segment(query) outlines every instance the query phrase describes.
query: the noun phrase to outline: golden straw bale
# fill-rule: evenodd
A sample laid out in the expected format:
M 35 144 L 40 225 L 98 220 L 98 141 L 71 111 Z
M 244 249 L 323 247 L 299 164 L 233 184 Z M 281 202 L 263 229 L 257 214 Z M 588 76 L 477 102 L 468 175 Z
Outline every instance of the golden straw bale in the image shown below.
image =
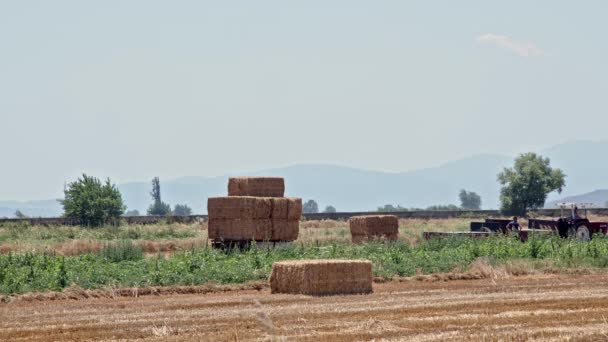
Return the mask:
M 291 220 L 292 219 L 296 220 L 300 220 L 302 216 L 303 207 L 302 206 L 302 199 L 300 198 L 288 198 L 288 204 L 287 219 Z
M 284 293 L 314 295 L 359 294 L 372 293 L 372 262 L 365 260 L 339 260 L 303 260 L 274 262 L 270 279 L 271 293 Z
M 272 213 L 272 218 L 281 219 L 295 219 L 300 220 L 302 213 L 302 200 L 299 198 L 271 198 L 273 210 Z
M 272 198 L 250 197 L 210 197 L 207 204 L 209 217 L 220 219 L 270 219 L 272 215 Z
M 246 240 L 269 241 L 272 237 L 273 225 L 271 219 L 233 219 L 211 218 L 210 216 L 208 226 L 208 238 L 214 240 Z
M 367 216 L 357 216 L 349 218 L 349 225 L 353 242 L 357 243 L 369 239 L 378 238 L 382 238 L 390 240 L 396 240 L 398 237 L 398 229 L 399 225 L 398 218 L 393 215 L 371 215 Z
M 295 241 L 299 234 L 299 225 L 302 209 L 302 203 L 301 198 L 250 197 L 213 197 L 208 199 L 208 237 L 213 240 L 244 240 L 271 241 Z
M 228 183 L 228 196 L 244 196 L 267 197 L 284 197 L 285 185 L 283 177 L 230 177 Z
M 272 198 L 271 203 L 272 201 L 272 213 L 271 215 L 273 219 L 287 219 L 288 215 L 289 198 Z
M 299 233 L 299 220 L 278 219 L 272 218 L 272 234 L 271 241 L 293 241 L 297 240 Z

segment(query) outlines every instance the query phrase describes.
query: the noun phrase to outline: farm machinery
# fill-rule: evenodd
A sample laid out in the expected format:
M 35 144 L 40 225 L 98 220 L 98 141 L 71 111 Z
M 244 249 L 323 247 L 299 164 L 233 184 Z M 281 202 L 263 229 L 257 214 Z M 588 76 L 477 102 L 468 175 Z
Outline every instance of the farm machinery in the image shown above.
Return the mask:
M 608 222 L 592 222 L 588 219 L 587 214 L 588 208 L 593 204 L 585 203 L 561 203 L 560 206 L 561 213 L 559 218 L 555 220 L 541 219 L 528 219 L 528 227 L 534 229 L 541 229 L 550 230 L 558 233 L 562 238 L 575 237 L 582 241 L 589 241 L 594 234 L 606 235 L 608 232 Z
M 593 204 L 585 203 L 560 203 L 560 217 L 556 219 L 528 219 L 528 227 L 513 232 L 518 234 L 521 241 L 527 241 L 529 234 L 557 234 L 563 238 L 576 238 L 582 241 L 590 241 L 593 235 L 598 234 L 604 235 L 608 234 L 608 222 L 592 222 L 588 219 L 587 214 L 588 208 Z M 470 231 L 454 232 L 423 232 L 423 238 L 427 240 L 432 238 L 458 235 L 459 236 L 467 236 L 475 238 L 488 236 L 501 233 L 506 234 L 511 232 L 508 226 L 511 220 L 507 219 L 485 219 L 485 222 L 470 222 Z

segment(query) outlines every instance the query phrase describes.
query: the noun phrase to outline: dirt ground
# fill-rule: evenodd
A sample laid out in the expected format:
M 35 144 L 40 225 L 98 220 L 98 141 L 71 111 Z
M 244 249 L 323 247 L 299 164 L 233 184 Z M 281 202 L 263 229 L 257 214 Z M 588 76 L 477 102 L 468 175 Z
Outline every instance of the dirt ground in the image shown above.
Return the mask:
M 478 280 L 466 280 L 431 282 L 409 280 L 375 284 L 373 295 L 318 297 L 294 295 L 270 295 L 269 289 L 232 291 L 219 293 L 169 295 L 76 300 L 17 301 L 0 305 L 0 341 L 112 340 L 143 339 L 169 341 L 243 341 L 247 340 L 350 341 L 360 340 L 457 341 L 482 340 L 486 341 L 555 340 L 608 340 L 608 274 L 590 275 L 541 275 Z

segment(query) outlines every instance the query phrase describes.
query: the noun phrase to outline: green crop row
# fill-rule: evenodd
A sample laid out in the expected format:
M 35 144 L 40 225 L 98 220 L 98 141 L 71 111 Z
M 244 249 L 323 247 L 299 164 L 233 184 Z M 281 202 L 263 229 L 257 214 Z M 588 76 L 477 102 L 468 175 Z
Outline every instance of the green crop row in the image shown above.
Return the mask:
M 168 256 L 144 257 L 142 251 L 131 244 L 128 240 L 117 245 L 107 246 L 99 253 L 68 257 L 42 253 L 6 254 L 0 256 L 0 293 L 20 293 L 47 290 L 60 290 L 72 284 L 85 288 L 178 285 L 194 285 L 210 283 L 232 284 L 268 278 L 273 262 L 280 260 L 334 258 L 367 259 L 372 261 L 375 276 L 390 278 L 394 276 L 409 276 L 421 273 L 450 272 L 456 269 L 465 270 L 476 258 L 485 257 L 498 263 L 511 260 L 526 259 L 551 260 L 564 267 L 581 266 L 608 267 L 608 238 L 598 237 L 587 243 L 553 237 L 529 239 L 525 244 L 512 237 L 497 236 L 492 238 L 480 239 L 455 238 L 425 241 L 414 247 L 404 242 L 372 242 L 356 246 L 347 242 L 321 242 L 286 246 L 274 248 L 258 248 L 254 246 L 248 250 L 221 251 L 209 248 L 198 248 Z

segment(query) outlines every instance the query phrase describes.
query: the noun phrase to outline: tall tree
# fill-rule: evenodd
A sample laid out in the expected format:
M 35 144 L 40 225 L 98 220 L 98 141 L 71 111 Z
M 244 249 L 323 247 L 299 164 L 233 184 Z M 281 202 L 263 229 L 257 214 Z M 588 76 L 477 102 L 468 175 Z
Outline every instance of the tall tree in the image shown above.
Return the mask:
M 330 205 L 326 206 L 326 207 L 323 212 L 326 213 L 336 213 L 336 208 L 334 206 Z
M 410 209 L 401 206 L 399 205 L 395 206 L 391 204 L 384 204 L 386 205 L 377 208 L 377 211 L 380 212 L 392 212 L 403 211 L 407 211 Z
M 481 198 L 477 193 L 473 192 L 468 192 L 464 189 L 462 189 L 459 194 L 459 196 L 461 203 L 461 208 L 466 209 L 475 210 L 479 210 L 481 207 Z
M 560 169 L 553 169 L 550 165 L 550 160 L 534 153 L 526 153 L 516 157 L 513 168 L 505 168 L 497 175 L 498 181 L 502 187 L 500 192 L 501 210 L 506 214 L 518 215 L 525 216 L 528 209 L 535 209 L 543 207 L 548 194 L 554 191 L 561 192 L 565 185 L 565 173 Z
M 19 209 L 17 209 L 14 214 L 15 217 L 20 219 L 27 218 L 27 215 L 23 214 Z
M 153 200 L 153 202 L 148 209 L 147 212 L 148 215 L 164 216 L 171 215 L 171 207 L 167 204 L 162 201 L 159 177 L 155 177 L 152 181 L 152 190 L 150 194 Z
M 131 216 L 140 216 L 140 212 L 136 209 L 132 210 L 130 210 L 125 213 L 124 216 L 130 217 Z
M 65 199 L 59 201 L 63 205 L 65 217 L 77 220 L 81 225 L 92 226 L 98 226 L 109 223 L 117 223 L 119 218 L 124 212 L 126 208 L 123 203 L 121 195 L 118 189 L 108 179 L 103 184 L 99 179 L 82 174 L 84 175 L 76 181 L 68 184 L 64 192 Z
M 319 210 L 317 202 L 311 199 L 311 200 L 306 201 L 303 206 L 303 213 L 308 214 L 314 213 L 318 213 L 320 211 Z
M 188 205 L 184 204 L 177 204 L 174 206 L 173 215 L 182 216 L 187 216 L 192 214 L 192 210 Z

